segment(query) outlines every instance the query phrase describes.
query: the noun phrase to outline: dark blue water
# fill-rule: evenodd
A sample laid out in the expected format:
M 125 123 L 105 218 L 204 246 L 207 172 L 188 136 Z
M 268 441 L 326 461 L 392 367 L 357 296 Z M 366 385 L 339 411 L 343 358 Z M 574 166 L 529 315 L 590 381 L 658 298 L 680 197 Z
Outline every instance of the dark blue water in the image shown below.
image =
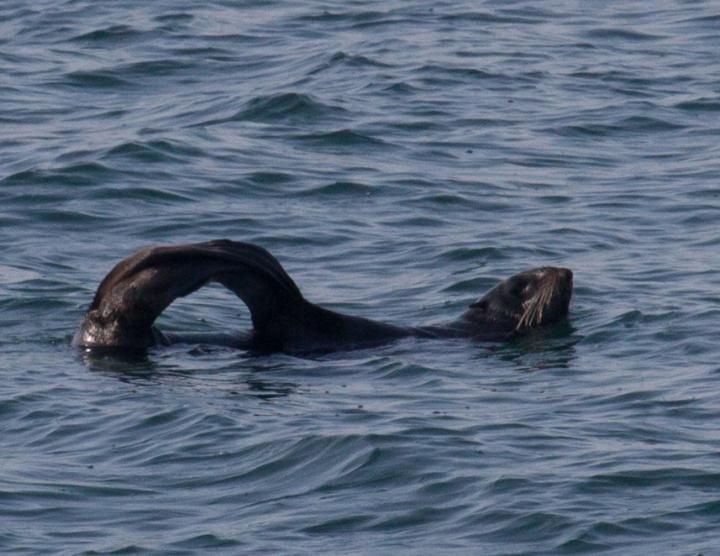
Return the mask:
M 719 554 L 720 541 L 720 392 L 720 9 L 712 0 L 676 2 L 425 2 L 37 1 L 4 0 L 0 9 L 0 552 L 22 554 L 586 554 Z M 218 347 L 177 345 L 132 361 L 86 357 L 68 342 L 103 275 L 119 260 L 144 245 L 207 240 L 222 237 L 259 243 L 278 256 L 309 299 L 346 312 L 408 325 L 452 319 L 500 278 L 542 263 L 572 267 L 576 286 L 570 324 L 508 344 L 414 340 L 314 357 L 260 356 Z M 159 320 L 164 330 L 241 330 L 250 326 L 247 308 L 221 288 L 208 288 L 175 304 Z

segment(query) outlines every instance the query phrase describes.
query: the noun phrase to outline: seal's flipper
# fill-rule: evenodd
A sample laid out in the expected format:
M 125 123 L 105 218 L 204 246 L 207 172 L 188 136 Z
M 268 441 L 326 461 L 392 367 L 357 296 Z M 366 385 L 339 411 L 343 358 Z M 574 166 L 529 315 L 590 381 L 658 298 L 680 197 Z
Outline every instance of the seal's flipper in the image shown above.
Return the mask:
M 268 321 L 277 309 L 303 299 L 299 290 L 277 260 L 264 249 L 251 244 L 226 240 L 217 240 L 203 243 L 145 248 L 120 262 L 102 281 L 91 305 L 74 339 L 75 345 L 141 348 L 155 344 L 157 339 L 152 328 L 153 321 L 177 298 L 188 295 L 211 281 L 220 282 L 237 294 L 249 306 L 255 326 Z

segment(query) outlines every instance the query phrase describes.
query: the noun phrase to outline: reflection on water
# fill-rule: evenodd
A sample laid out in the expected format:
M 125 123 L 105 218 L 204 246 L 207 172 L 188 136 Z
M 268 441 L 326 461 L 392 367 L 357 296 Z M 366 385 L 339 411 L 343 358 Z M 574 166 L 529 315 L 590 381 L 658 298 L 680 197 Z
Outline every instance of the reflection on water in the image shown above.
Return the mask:
M 243 392 L 263 400 L 286 397 L 297 390 L 297 385 L 291 381 L 271 379 L 272 370 L 284 367 L 281 363 L 272 363 L 270 358 L 253 356 L 242 351 L 221 347 L 205 345 L 201 346 L 178 346 L 139 350 L 96 348 L 83 348 L 77 350 L 78 356 L 90 372 L 111 377 L 125 383 L 136 385 L 151 383 L 160 383 L 170 378 L 175 385 L 178 378 L 187 378 L 187 385 L 193 385 L 200 381 L 206 381 L 216 385 L 220 389 L 229 389 L 233 393 Z M 204 365 L 198 365 L 198 358 L 203 358 Z M 262 364 L 255 363 L 254 358 L 263 360 Z
M 565 321 L 551 326 L 529 331 L 511 341 L 500 344 L 484 344 L 473 351 L 470 357 L 474 360 L 498 359 L 513 364 L 518 370 L 527 371 L 533 371 L 553 368 L 562 369 L 573 368 L 577 356 L 576 345 L 584 339 L 582 335 L 577 334 L 577 329 L 571 321 Z

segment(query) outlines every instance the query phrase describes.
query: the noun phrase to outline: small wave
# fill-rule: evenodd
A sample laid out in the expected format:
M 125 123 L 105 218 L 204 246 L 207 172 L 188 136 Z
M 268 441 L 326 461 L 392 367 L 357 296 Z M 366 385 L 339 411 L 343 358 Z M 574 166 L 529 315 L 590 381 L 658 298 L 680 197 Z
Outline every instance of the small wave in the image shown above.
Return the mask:
M 538 197 L 538 200 L 551 205 L 564 205 L 570 203 L 573 199 L 573 197 L 568 195 L 543 195 Z
M 696 190 L 686 192 L 686 195 L 691 198 L 708 199 L 714 200 L 720 198 L 720 188 L 707 188 Z
M 123 76 L 127 76 L 136 78 L 166 76 L 172 75 L 195 68 L 197 64 L 184 61 L 183 62 L 174 60 L 158 59 L 160 60 L 150 60 L 128 64 L 117 69 L 117 73 Z
M 561 544 L 557 547 L 557 554 L 581 554 L 598 553 L 609 550 L 610 545 L 592 542 L 582 538 L 573 538 Z
M 411 205 L 436 207 L 440 206 L 445 207 L 454 207 L 457 209 L 464 208 L 485 211 L 495 210 L 500 211 L 505 211 L 508 207 L 507 203 L 492 202 L 492 201 L 473 198 L 472 199 L 465 195 L 457 193 L 441 192 L 437 193 L 429 194 L 413 197 L 406 202 Z
M 588 38 L 635 42 L 647 42 L 656 41 L 665 38 L 661 35 L 652 34 L 636 31 L 632 31 L 624 29 L 604 28 L 596 28 L 587 31 L 582 35 Z
M 522 76 L 513 76 L 501 73 L 491 72 L 474 68 L 462 67 L 449 67 L 431 64 L 420 67 L 417 71 L 422 74 L 427 74 L 426 80 L 430 80 L 439 79 L 439 76 L 445 76 L 449 78 L 459 78 L 464 80 L 483 81 L 489 80 L 498 81 L 502 81 L 508 83 L 517 83 L 518 80 L 522 80 Z
M 376 188 L 363 184 L 352 182 L 334 182 L 334 183 L 304 190 L 299 195 L 305 197 L 326 196 L 366 196 L 371 194 L 376 191 Z
M 74 87 L 102 89 L 115 89 L 133 87 L 139 79 L 164 77 L 194 68 L 197 64 L 170 60 L 156 60 L 132 63 L 122 66 L 108 67 L 91 70 L 84 70 L 67 73 L 59 84 Z
M 73 210 L 64 210 L 56 208 L 50 209 L 36 210 L 32 211 L 32 217 L 34 221 L 55 224 L 60 224 L 69 228 L 74 225 L 81 225 L 90 224 L 97 225 L 106 223 L 105 217 L 93 215 L 83 211 Z
M 235 50 L 240 44 L 251 44 L 253 45 L 262 44 L 266 46 L 276 45 L 280 43 L 273 35 L 241 33 L 229 33 L 225 34 L 207 34 L 201 35 L 203 41 L 207 43 L 219 43 L 232 46 L 231 50 Z M 255 62 L 251 62 L 252 65 L 262 65 Z M 192 35 L 193 39 L 197 38 L 197 35 Z
M 162 189 L 158 187 L 125 187 L 119 188 L 115 187 L 109 188 L 105 187 L 87 196 L 86 198 L 103 200 L 116 199 L 126 200 L 160 202 L 168 204 L 193 202 L 197 200 L 187 195 L 180 194 L 176 191 L 171 191 L 167 189 Z
M 196 58 L 209 60 L 217 62 L 231 62 L 236 60 L 236 56 L 231 50 L 227 49 L 207 46 L 208 47 L 190 47 L 176 48 L 172 50 L 172 54 L 176 56 L 191 58 Z
M 358 22 L 381 21 L 387 17 L 387 13 L 380 11 L 352 12 L 332 12 L 325 9 L 322 13 L 309 15 L 304 15 L 297 18 L 300 21 L 325 23 L 330 22 L 339 22 L 346 21 L 351 23 Z
M 572 527 L 574 523 L 570 517 L 556 513 L 540 511 L 519 511 L 515 512 L 501 511 L 487 511 L 472 521 L 472 527 L 479 531 L 468 537 L 485 540 L 494 540 L 504 542 L 511 538 L 515 543 L 528 542 L 537 542 L 537 538 L 549 538 L 560 535 Z
M 507 259 L 507 257 L 500 249 L 492 247 L 477 248 L 465 247 L 450 249 L 441 254 L 441 258 L 447 261 L 493 261 Z
M 204 151 L 188 145 L 166 140 L 155 140 L 146 142 L 126 142 L 111 148 L 106 153 L 103 158 L 127 158 L 147 163 L 170 161 L 185 163 L 189 157 L 201 156 Z
M 435 218 L 424 216 L 413 216 L 409 217 L 390 220 L 383 223 L 386 226 L 397 227 L 395 228 L 403 229 L 407 227 L 419 228 L 438 227 L 442 227 L 446 225 L 445 220 L 439 217 Z
M 153 21 L 157 22 L 160 26 L 154 32 L 165 31 L 174 32 L 188 28 L 195 18 L 192 14 L 183 12 L 173 13 L 154 16 Z
M 240 121 L 251 121 L 268 123 L 275 122 L 314 122 L 332 116 L 338 116 L 345 112 L 343 108 L 325 104 L 308 95 L 291 92 L 260 96 L 254 98 L 247 102 L 244 108 L 229 117 L 209 120 L 196 124 L 192 127 L 202 127 Z
M 234 119 L 239 120 L 262 121 L 274 121 L 290 119 L 300 119 L 315 120 L 331 113 L 343 112 L 343 109 L 326 105 L 305 94 L 291 93 L 284 93 L 257 97 L 248 102 L 246 108 L 237 114 Z
M 329 60 L 329 65 L 341 64 L 352 67 L 364 67 L 387 68 L 392 67 L 392 65 L 378 61 L 363 55 L 351 55 L 339 50 Z
M 672 131 L 685 128 L 687 125 L 678 124 L 657 118 L 641 116 L 634 116 L 623 119 L 620 123 L 621 128 L 630 131 L 636 132 L 659 131 Z
M 590 492 L 606 492 L 608 488 L 619 488 L 623 489 L 640 488 L 668 488 L 677 489 L 683 486 L 717 489 L 720 484 L 720 474 L 699 469 L 666 467 L 657 469 L 635 469 L 599 474 L 590 477 L 582 484 L 576 487 L 579 491 Z
M 708 208 L 696 209 L 696 213 L 680 220 L 681 224 L 685 226 L 702 227 L 700 228 L 711 230 L 715 223 L 717 222 L 719 209 L 715 207 L 706 207 Z
M 498 282 L 496 278 L 479 277 L 457 281 L 442 289 L 442 293 L 458 293 L 476 295 L 480 292 L 486 291 Z
M 445 127 L 444 124 L 430 120 L 419 120 L 413 121 L 407 120 L 409 121 L 388 122 L 386 125 L 390 128 L 402 131 L 415 132 L 413 133 L 428 132 L 437 129 L 441 129 Z
M 76 71 L 65 75 L 65 80 L 61 83 L 71 86 L 86 88 L 84 87 L 103 89 L 112 89 L 132 86 L 130 82 L 116 76 L 112 72 L 102 71 Z
M 553 129 L 546 130 L 565 137 L 580 137 L 584 136 L 591 137 L 604 137 L 618 131 L 618 127 L 605 124 L 572 124 Z
M 353 55 L 340 51 L 334 54 L 328 59 L 309 72 L 309 75 L 314 75 L 336 67 L 349 68 L 368 68 L 372 69 L 383 68 L 390 68 L 392 65 L 361 55 Z
M 40 278 L 40 274 L 34 271 L 22 269 L 15 267 L 0 265 L 0 284 L 7 284 L 23 282 Z
M 246 179 L 254 184 L 261 185 L 290 183 L 296 178 L 292 175 L 284 172 L 259 171 L 246 176 Z
M 626 521 L 613 523 L 605 521 L 594 523 L 588 528 L 581 528 L 578 532 L 575 537 L 562 543 L 558 548 L 563 553 L 580 554 L 607 550 L 612 545 L 601 542 L 603 539 L 612 540 L 612 539 L 623 538 L 641 537 L 643 533 L 642 529 L 637 527 L 641 522 L 635 520 L 634 527 L 629 525 L 630 520 L 624 520 Z
M 695 113 L 696 112 L 716 112 L 720 111 L 720 100 L 715 98 L 711 99 L 707 98 L 701 98 L 691 101 L 685 101 L 675 104 L 675 108 Z
M 490 24 L 494 23 L 501 24 L 533 24 L 543 22 L 550 17 L 557 17 L 549 12 L 529 13 L 523 13 L 516 9 L 513 14 L 510 10 L 499 10 L 498 13 L 474 11 L 470 12 L 464 11 L 440 16 L 440 20 L 448 22 L 466 24 L 469 22 L 481 24 Z
M 224 550 L 235 549 L 231 551 L 244 552 L 241 548 L 246 545 L 239 540 L 208 533 L 200 533 L 172 542 L 166 546 L 171 552 L 200 551 L 205 551 L 212 552 L 215 550 Z M 129 545 L 131 546 L 121 548 L 117 553 L 129 553 L 143 552 L 138 546 Z
M 370 523 L 376 520 L 376 516 L 372 514 L 357 514 L 330 519 L 316 525 L 305 527 L 301 532 L 311 535 L 322 535 L 346 533 L 365 529 Z
M 713 516 L 715 517 L 720 516 L 720 500 L 714 500 L 709 502 L 701 503 L 693 505 L 688 508 L 687 512 L 699 515 L 709 516 Z
M 393 513 L 388 512 L 368 529 L 372 531 L 389 532 L 411 528 L 415 528 L 419 530 L 433 524 L 448 521 L 454 516 L 462 513 L 470 507 L 469 504 L 439 504 L 423 508 L 402 510 Z
M 546 130 L 561 136 L 570 137 L 606 137 L 621 134 L 632 133 L 665 132 L 674 131 L 686 128 L 686 125 L 674 123 L 669 121 L 657 118 L 642 116 L 632 116 L 613 123 L 600 123 L 572 124 Z
M 717 29 L 716 24 L 720 23 L 720 14 L 714 14 L 712 15 L 708 15 L 692 17 L 684 20 L 680 23 L 699 23 L 708 24 L 712 29 L 714 33 Z
M 50 185 L 88 185 L 96 183 L 100 180 L 107 180 L 114 176 L 115 172 L 103 164 L 94 162 L 75 164 L 52 170 L 32 169 L 21 171 L 6 177 L 0 183 L 5 186 Z
M 108 27 L 88 32 L 77 36 L 70 40 L 73 42 L 96 43 L 103 43 L 103 47 L 107 43 L 113 44 L 133 40 L 143 34 L 129 25 L 115 25 Z
M 569 74 L 571 78 L 596 80 L 606 83 L 616 84 L 624 88 L 616 91 L 628 95 L 652 98 L 653 96 L 651 92 L 654 86 L 676 86 L 681 83 L 689 83 L 692 78 L 682 75 L 662 73 L 650 76 L 628 71 L 623 69 L 605 70 L 587 70 L 583 70 L 575 71 Z M 649 108 L 656 106 L 648 100 L 646 106 Z
M 108 150 L 106 154 L 103 158 L 110 159 L 119 157 L 133 159 L 145 163 L 161 162 L 167 159 L 164 154 L 146 144 L 135 142 L 127 142 L 116 146 Z
M 297 139 L 305 143 L 313 144 L 319 146 L 329 146 L 333 147 L 342 146 L 372 146 L 387 145 L 383 140 L 348 129 L 344 129 L 337 131 L 296 136 Z
M 192 14 L 181 12 L 178 13 L 164 14 L 156 16 L 153 20 L 163 23 L 187 23 L 191 22 L 195 18 Z
M 400 81 L 387 86 L 383 89 L 384 91 L 395 94 L 407 95 L 411 95 L 417 93 L 418 89 L 408 83 Z

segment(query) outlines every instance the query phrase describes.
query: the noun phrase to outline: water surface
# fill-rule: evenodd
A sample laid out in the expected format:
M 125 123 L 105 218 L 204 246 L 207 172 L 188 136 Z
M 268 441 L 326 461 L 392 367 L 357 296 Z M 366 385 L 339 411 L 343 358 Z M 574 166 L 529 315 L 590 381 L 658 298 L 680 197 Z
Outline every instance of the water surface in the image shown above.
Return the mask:
M 0 387 L 0 548 L 4 553 L 499 554 L 713 554 L 717 549 L 720 497 L 718 234 L 720 155 L 720 19 L 714 2 L 420 2 L 43 1 L 31 3 L 8 0 L 0 8 L 0 366 L 4 375 Z M 147 244 L 199 241 L 222 237 L 259 243 L 278 256 L 308 298 L 339 310 L 408 325 L 452 319 L 497 280 L 532 266 L 552 263 L 574 269 L 576 290 L 569 324 L 508 344 L 406 340 L 375 348 L 302 358 L 187 345 L 153 350 L 135 361 L 87 357 L 68 343 L 102 276 L 120 259 Z M 166 330 L 242 330 L 249 326 L 248 311 L 233 295 L 213 286 L 175 304 L 158 323 Z

